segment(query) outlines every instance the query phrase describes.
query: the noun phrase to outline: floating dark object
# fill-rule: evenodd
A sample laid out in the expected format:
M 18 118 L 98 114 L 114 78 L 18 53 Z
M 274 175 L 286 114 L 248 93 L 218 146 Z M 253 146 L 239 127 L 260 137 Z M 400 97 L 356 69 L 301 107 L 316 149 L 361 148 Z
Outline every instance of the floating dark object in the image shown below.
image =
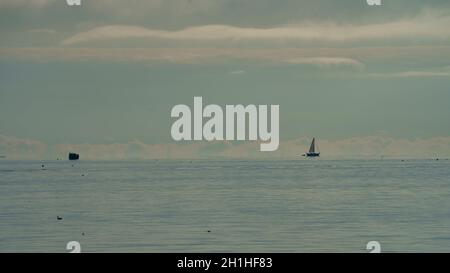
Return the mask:
M 206 232 L 210 233 L 212 231 L 209 230 Z
M 57 216 L 57 220 L 62 220 L 63 218 L 59 216 Z
M 69 160 L 79 160 L 80 157 L 79 154 L 73 153 L 69 153 Z

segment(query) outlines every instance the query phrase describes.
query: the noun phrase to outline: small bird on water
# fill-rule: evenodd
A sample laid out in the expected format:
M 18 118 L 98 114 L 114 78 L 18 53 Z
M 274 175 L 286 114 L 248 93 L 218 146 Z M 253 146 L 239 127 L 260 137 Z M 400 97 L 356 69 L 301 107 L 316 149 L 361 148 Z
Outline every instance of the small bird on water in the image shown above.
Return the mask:
M 57 220 L 62 220 L 63 218 L 59 216 L 57 216 Z

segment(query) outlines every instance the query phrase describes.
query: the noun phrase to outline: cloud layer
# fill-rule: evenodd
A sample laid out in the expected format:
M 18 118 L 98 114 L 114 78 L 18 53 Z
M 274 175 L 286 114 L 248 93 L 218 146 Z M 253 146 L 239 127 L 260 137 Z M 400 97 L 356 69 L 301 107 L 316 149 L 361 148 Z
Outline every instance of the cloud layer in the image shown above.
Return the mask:
M 48 147 L 47 145 L 39 141 L 27 139 L 23 139 L 19 138 L 2 135 L 0 135 L 0 155 L 7 156 L 8 159 L 18 160 L 23 159 L 23 160 L 32 159 L 47 158 Z
M 399 78 L 412 78 L 437 77 L 450 77 L 450 71 L 444 71 L 446 70 L 442 71 L 410 71 L 391 73 L 373 73 L 369 74 L 370 76 L 375 77 Z
M 21 8 L 25 7 L 38 8 L 43 7 L 47 5 L 55 2 L 55 0 L 0 0 L 0 8 L 4 7 L 9 8 Z
M 365 67 L 364 63 L 352 57 L 343 57 L 333 54 L 342 54 L 346 55 L 350 54 L 341 50 L 300 49 L 286 49 L 250 50 L 234 48 L 227 49 L 205 48 L 200 49 L 184 48 L 148 49 L 141 48 L 141 49 L 132 48 L 118 49 L 74 48 L 36 48 L 0 49 L 0 57 L 5 58 L 18 58 L 31 59 L 37 61 L 49 61 L 53 60 L 76 61 L 90 60 L 105 61 L 148 62 L 155 61 L 173 63 L 191 63 L 219 62 L 227 60 L 262 61 L 267 63 L 293 65 L 309 65 L 326 68 L 341 66 L 360 68 L 360 69 Z
M 81 154 L 83 159 L 90 160 L 162 159 L 196 159 L 217 158 L 240 159 L 288 159 L 299 158 L 307 150 L 312 137 L 304 137 L 282 142 L 278 151 L 270 153 L 259 152 L 259 142 L 203 142 L 181 143 L 149 144 L 136 140 L 125 143 L 101 144 L 62 144 L 51 146 L 35 140 L 22 139 L 8 136 L 0 135 L 0 155 L 5 155 L 9 159 L 34 159 L 38 160 L 47 159 L 65 158 L 69 152 L 76 152 Z M 357 137 L 338 140 L 319 139 L 318 144 L 324 159 L 378 158 L 383 157 L 390 158 L 430 158 L 441 157 L 446 158 L 450 157 L 450 137 L 438 137 L 423 139 L 403 139 L 380 135 L 375 136 Z
M 289 41 L 336 42 L 349 42 L 373 40 L 423 40 L 432 39 L 445 40 L 450 38 L 450 29 L 446 26 L 450 25 L 450 16 L 440 16 L 436 14 L 426 14 L 412 18 L 402 19 L 384 23 L 359 25 L 351 24 L 341 25 L 333 23 L 305 23 L 297 25 L 290 25 L 268 28 L 252 28 L 227 25 L 206 25 L 190 27 L 175 31 L 160 30 L 128 25 L 111 25 L 99 27 L 78 33 L 62 41 L 61 45 L 68 46 L 99 41 L 113 41 L 123 39 L 150 39 L 176 41 L 223 41 L 230 43 L 246 40 Z

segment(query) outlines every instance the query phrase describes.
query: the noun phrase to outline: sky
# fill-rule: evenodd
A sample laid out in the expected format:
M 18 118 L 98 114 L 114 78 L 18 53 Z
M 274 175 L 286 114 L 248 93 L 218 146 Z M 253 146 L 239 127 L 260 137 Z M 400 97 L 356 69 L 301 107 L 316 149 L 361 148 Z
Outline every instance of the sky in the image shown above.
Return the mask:
M 12 159 L 44 159 L 65 158 L 69 151 L 78 151 L 86 159 L 222 158 L 295 158 L 306 150 L 313 136 L 317 137 L 323 156 L 333 158 L 362 157 L 450 157 L 450 2 L 446 0 L 384 0 L 381 7 L 369 7 L 364 0 L 141 0 L 83 0 L 80 7 L 71 7 L 61 0 L 0 0 L 0 154 Z M 272 153 L 260 153 L 256 142 L 203 142 L 175 143 L 170 136 L 170 128 L 174 120 L 170 118 L 170 109 L 177 104 L 193 105 L 193 96 L 202 96 L 205 104 L 280 104 L 280 150 Z

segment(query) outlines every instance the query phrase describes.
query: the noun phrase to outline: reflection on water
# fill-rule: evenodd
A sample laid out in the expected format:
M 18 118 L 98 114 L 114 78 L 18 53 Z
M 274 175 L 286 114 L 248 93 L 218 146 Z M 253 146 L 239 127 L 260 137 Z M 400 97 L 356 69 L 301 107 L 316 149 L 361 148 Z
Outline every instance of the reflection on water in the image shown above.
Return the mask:
M 175 161 L 81 162 L 74 163 L 58 161 L 50 162 L 26 162 L 0 161 L 0 252 L 65 252 L 68 241 L 79 241 L 84 252 L 343 252 L 366 252 L 367 241 L 380 241 L 384 252 L 397 251 L 425 252 L 450 251 L 450 161 L 355 161 L 299 160 L 295 161 Z M 40 169 L 45 163 L 45 170 Z

